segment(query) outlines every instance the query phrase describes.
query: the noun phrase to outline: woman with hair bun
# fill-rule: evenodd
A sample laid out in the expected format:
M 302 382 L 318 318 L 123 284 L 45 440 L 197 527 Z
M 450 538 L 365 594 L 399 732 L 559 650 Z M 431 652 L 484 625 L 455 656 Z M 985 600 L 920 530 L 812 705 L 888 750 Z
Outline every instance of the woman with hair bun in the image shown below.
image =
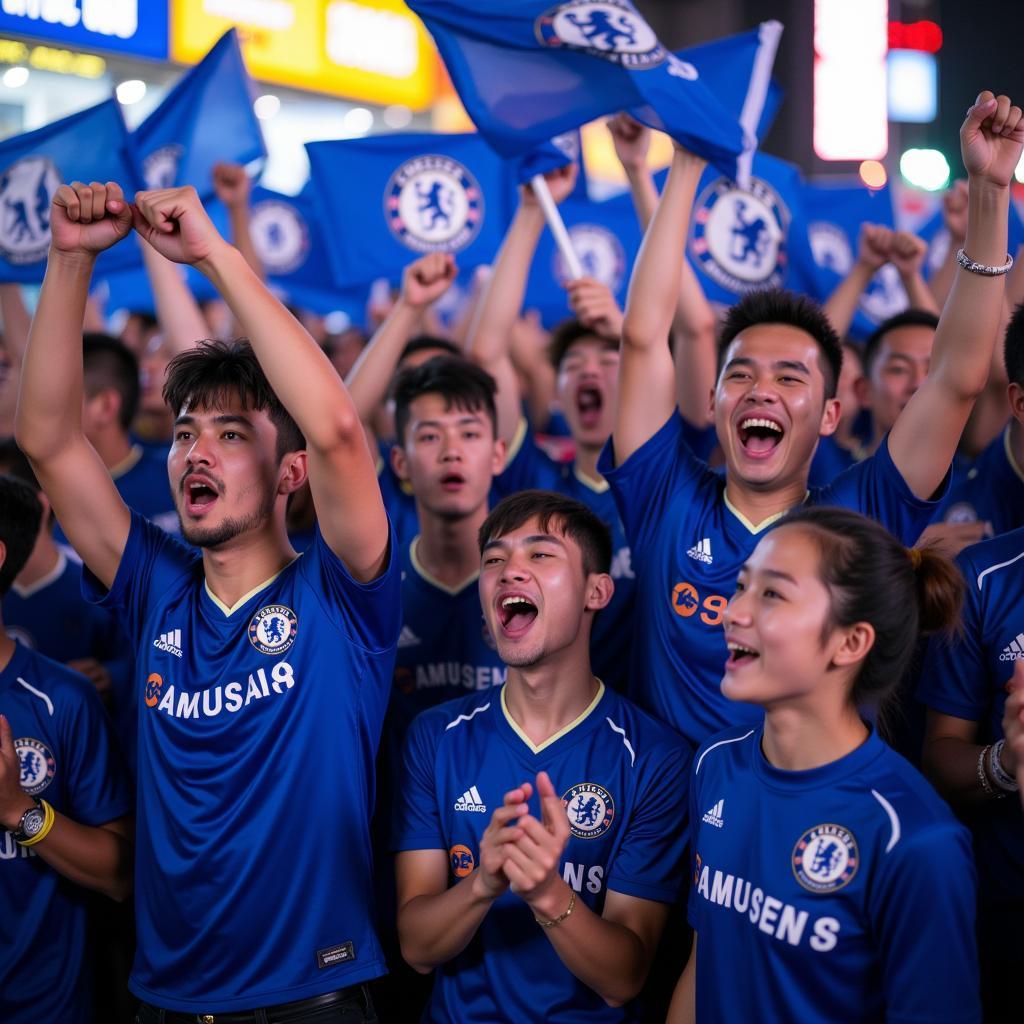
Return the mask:
M 878 523 L 844 509 L 808 508 L 790 515 L 763 537 L 742 569 L 723 619 L 729 652 L 721 690 L 729 699 L 758 705 L 766 711 L 762 726 L 729 729 L 706 742 L 695 757 L 691 789 L 693 877 L 688 916 L 696 933 L 693 953 L 677 988 L 669 1016 L 671 1024 L 745 1021 L 856 1022 L 975 1022 L 980 1020 L 974 931 L 975 881 L 968 834 L 921 775 L 883 742 L 859 710 L 885 704 L 911 660 L 919 634 L 956 630 L 963 598 L 963 580 L 951 562 L 932 550 L 906 549 Z

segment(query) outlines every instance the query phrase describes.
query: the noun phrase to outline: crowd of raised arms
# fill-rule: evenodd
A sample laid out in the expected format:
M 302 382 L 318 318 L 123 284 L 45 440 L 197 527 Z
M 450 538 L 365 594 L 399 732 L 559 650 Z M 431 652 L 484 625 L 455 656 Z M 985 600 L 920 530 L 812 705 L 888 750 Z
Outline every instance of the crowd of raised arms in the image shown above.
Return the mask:
M 365 1022 L 993 1022 L 1024 1020 L 1024 810 L 1024 279 L 1007 252 L 1010 183 L 1024 146 L 1021 108 L 983 91 L 968 112 L 959 136 L 966 175 L 943 200 L 951 254 L 926 284 L 923 241 L 865 223 L 855 267 L 823 306 L 790 291 L 751 291 L 729 310 L 714 310 L 684 256 L 702 160 L 676 144 L 660 196 L 646 166 L 650 131 L 622 114 L 608 124 L 644 233 L 625 308 L 593 277 L 566 283 L 567 319 L 547 335 L 523 302 L 546 214 L 528 184 L 493 263 L 446 334 L 432 311 L 459 274 L 453 256 L 434 252 L 409 264 L 397 293 L 373 306 L 374 334 L 326 335 L 318 319 L 285 307 L 268 288 L 248 233 L 249 180 L 240 166 L 218 165 L 215 189 L 230 211 L 231 240 L 220 235 L 191 186 L 125 195 L 117 182 L 65 183 L 55 192 L 46 276 L 31 319 L 16 285 L 0 285 L 4 359 L 0 406 L 0 1023 Z M 157 306 L 111 337 L 89 291 L 98 255 L 137 235 Z M 912 304 L 860 344 L 846 337 L 866 282 L 886 262 L 896 266 Z M 222 297 L 200 307 L 174 264 L 195 266 Z M 574 189 L 572 165 L 545 176 L 556 202 Z

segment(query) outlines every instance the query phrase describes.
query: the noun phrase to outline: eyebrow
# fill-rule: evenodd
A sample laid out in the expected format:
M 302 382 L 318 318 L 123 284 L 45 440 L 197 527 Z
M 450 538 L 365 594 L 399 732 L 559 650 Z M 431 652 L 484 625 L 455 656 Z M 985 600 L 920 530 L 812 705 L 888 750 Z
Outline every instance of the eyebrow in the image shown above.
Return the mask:
M 782 571 L 770 569 L 763 569 L 759 571 L 763 575 L 784 580 L 796 586 L 798 581 L 791 575 Z M 745 572 L 749 574 L 751 571 L 749 564 L 745 563 L 740 567 L 740 572 Z
M 810 376 L 811 371 L 806 364 L 798 360 L 777 360 L 771 363 L 771 367 L 776 370 L 783 369 L 789 369 L 798 371 Z M 755 361 L 749 357 L 735 357 L 728 362 L 724 368 L 725 372 L 736 366 L 750 367 L 755 365 Z
M 478 424 L 484 422 L 484 418 L 478 414 L 468 414 L 461 417 L 456 421 L 456 425 Z M 414 424 L 414 429 L 419 429 L 423 427 L 443 427 L 444 423 L 439 420 L 428 419 L 419 421 Z
M 560 538 L 555 535 L 549 534 L 538 534 L 525 537 L 522 542 L 523 544 L 542 543 L 551 543 L 564 548 L 565 544 Z M 484 551 L 496 547 L 508 548 L 510 545 L 502 538 L 496 538 L 488 541 L 484 546 Z
M 251 429 L 253 426 L 252 421 L 246 416 L 239 414 L 219 414 L 213 418 L 213 424 L 220 425 L 239 424 Z M 192 425 L 197 422 L 197 418 L 190 414 L 183 414 L 178 416 L 175 422 L 175 426 L 180 425 Z

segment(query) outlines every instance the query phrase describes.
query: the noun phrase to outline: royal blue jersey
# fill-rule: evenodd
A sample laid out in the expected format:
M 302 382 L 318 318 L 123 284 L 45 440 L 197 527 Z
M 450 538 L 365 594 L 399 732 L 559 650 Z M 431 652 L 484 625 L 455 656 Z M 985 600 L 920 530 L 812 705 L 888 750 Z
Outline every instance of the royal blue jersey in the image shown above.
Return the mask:
M 979 724 L 978 743 L 986 744 L 1002 738 L 1002 719 L 1007 696 L 1005 688 L 1018 660 L 1024 660 L 1024 528 L 966 548 L 956 559 L 967 581 L 962 630 L 951 642 L 938 637 L 931 641 L 918 687 L 918 699 L 935 711 Z M 1007 921 L 1024 921 L 1024 817 L 1015 795 L 977 807 L 967 818 L 974 834 L 979 877 L 980 911 Z M 1024 937 L 1016 925 L 1006 929 L 1000 941 L 1013 944 L 1024 956 Z
M 418 534 L 419 526 L 415 500 L 409 483 L 400 479 L 394 471 L 391 461 L 392 443 L 379 441 L 378 446 L 377 477 L 383 501 L 394 528 L 395 532 L 400 542 L 408 542 Z
M 1008 426 L 978 457 L 960 480 L 955 481 L 942 505 L 936 518 L 949 523 L 990 522 L 995 536 L 1024 526 L 1024 472 L 1014 458 L 1010 443 L 1010 430 Z
M 634 658 L 628 694 L 643 707 L 682 733 L 695 746 L 712 734 L 732 724 L 759 721 L 762 713 L 757 707 L 728 701 L 719 691 L 727 654 L 722 619 L 739 571 L 767 529 L 780 515 L 755 525 L 731 507 L 725 493 L 726 480 L 693 455 L 684 438 L 679 415 L 673 414 L 666 424 L 620 466 L 614 467 L 611 441 L 603 451 L 598 466 L 611 485 L 624 524 L 637 577 Z M 909 545 L 918 538 L 936 505 L 914 497 L 882 443 L 877 452 L 843 473 L 829 487 L 810 490 L 805 501 L 810 504 L 844 506 L 875 518 Z
M 508 714 L 502 690 L 468 696 L 427 711 L 414 722 L 407 741 L 394 844 L 396 850 L 444 850 L 450 855 L 452 885 L 471 873 L 479 860 L 481 837 L 506 792 L 546 770 L 564 803 L 572 832 L 560 867 L 562 876 L 594 913 L 602 913 L 606 890 L 661 903 L 673 903 L 684 883 L 689 749 L 679 737 L 604 686 L 581 717 L 538 748 L 533 745 Z M 436 970 L 434 990 L 424 1019 L 441 1024 L 610 1021 L 638 1020 L 635 1006 L 613 1009 L 565 968 L 523 899 L 508 891 L 493 904 L 465 951 Z M 536 792 L 530 800 L 531 813 L 541 818 Z
M 132 991 L 152 1004 L 192 1013 L 238 1010 L 302 999 L 377 976 L 385 970 L 371 922 L 371 861 L 369 821 L 374 799 L 374 761 L 390 685 L 400 620 L 398 558 L 393 537 L 389 566 L 370 584 L 355 582 L 319 533 L 310 549 L 228 610 L 207 588 L 200 554 L 133 514 L 129 538 L 109 594 L 88 575 L 92 597 L 119 611 L 135 642 L 139 733 L 136 904 L 138 947 L 131 980 Z
M 920 774 L 873 733 L 860 747 L 835 762 L 807 771 L 782 771 L 769 764 L 762 753 L 762 727 L 740 727 L 714 737 L 696 756 L 690 794 L 694 867 L 688 919 L 697 933 L 696 1018 L 699 1024 L 797 1020 L 803 1024 L 912 1024 L 980 1022 L 977 957 L 974 939 L 974 873 L 968 834 Z
M 514 446 L 504 472 L 495 478 L 491 494 L 492 505 L 502 498 L 520 491 L 533 488 L 554 491 L 581 502 L 597 515 L 611 530 L 613 555 L 610 573 L 614 581 L 614 592 L 610 604 L 598 614 L 594 622 L 591 641 L 591 660 L 595 674 L 606 683 L 621 692 L 626 689 L 632 658 L 633 625 L 635 601 L 635 579 L 628 542 L 610 489 L 606 481 L 594 481 L 580 473 L 574 463 L 559 463 L 550 458 L 535 442 L 531 431 L 525 428 Z
M 98 826 L 132 813 L 126 774 L 117 754 L 109 721 L 92 686 L 82 677 L 19 643 L 8 665 L 0 674 L 0 711 L 10 722 L 20 769 L 20 784 L 24 791 L 51 804 L 55 810 L 82 825 Z M 87 894 L 38 857 L 34 849 L 21 847 L 9 832 L 0 831 L 0 1013 L 3 1024 L 88 1024 L 92 1019 L 86 940 Z
M 841 473 L 855 464 L 858 460 L 855 454 L 848 449 L 838 444 L 833 435 L 821 437 L 811 463 L 808 479 L 809 487 L 824 487 L 831 483 Z

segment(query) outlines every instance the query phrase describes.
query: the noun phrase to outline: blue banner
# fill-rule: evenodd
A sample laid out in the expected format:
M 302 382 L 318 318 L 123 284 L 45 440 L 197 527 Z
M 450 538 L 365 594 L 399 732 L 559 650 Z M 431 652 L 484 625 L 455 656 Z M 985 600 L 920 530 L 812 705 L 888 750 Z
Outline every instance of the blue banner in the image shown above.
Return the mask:
M 515 200 L 514 168 L 508 167 L 478 135 L 391 134 L 361 139 L 307 143 L 316 213 L 326 228 L 324 235 L 335 281 L 345 289 L 383 277 L 396 284 L 404 267 L 423 253 L 438 251 L 454 253 L 463 272 L 492 261 L 507 228 Z
M 925 278 L 930 278 L 942 265 L 950 248 L 950 236 L 944 225 L 942 209 L 938 208 L 935 212 L 915 233 L 929 244 L 929 249 L 925 264 Z M 1008 221 L 1008 251 L 1016 260 L 1018 248 L 1024 244 L 1024 222 L 1015 203 L 1011 200 Z
M 213 197 L 212 166 L 221 161 L 245 165 L 266 155 L 259 123 L 253 111 L 254 91 L 242 58 L 236 32 L 233 28 L 223 36 L 200 63 L 186 73 L 159 105 L 131 135 L 147 189 L 166 188 L 178 185 L 194 185 L 204 202 Z
M 168 56 L 168 0 L 63 0 L 59 2 L 32 0 L 5 0 L 0 9 L 0 31 L 30 36 L 77 48 L 106 50 L 165 61 Z
M 115 181 L 123 187 L 130 202 L 138 180 L 127 133 L 117 101 L 110 100 L 31 132 L 0 142 L 0 281 L 30 283 L 42 281 L 50 242 L 51 201 L 59 186 L 72 181 Z M 111 269 L 137 262 L 138 253 L 127 239 L 102 256 L 99 263 Z
M 640 121 L 667 133 L 694 152 L 706 157 L 731 177 L 745 181 L 778 41 L 779 27 L 764 31 L 753 77 L 743 84 L 745 118 L 742 123 L 724 110 L 698 68 L 667 50 L 629 0 L 422 0 L 411 0 L 409 6 L 423 19 L 433 36 L 460 98 L 477 127 L 497 151 L 511 158 L 604 114 L 627 109 Z

